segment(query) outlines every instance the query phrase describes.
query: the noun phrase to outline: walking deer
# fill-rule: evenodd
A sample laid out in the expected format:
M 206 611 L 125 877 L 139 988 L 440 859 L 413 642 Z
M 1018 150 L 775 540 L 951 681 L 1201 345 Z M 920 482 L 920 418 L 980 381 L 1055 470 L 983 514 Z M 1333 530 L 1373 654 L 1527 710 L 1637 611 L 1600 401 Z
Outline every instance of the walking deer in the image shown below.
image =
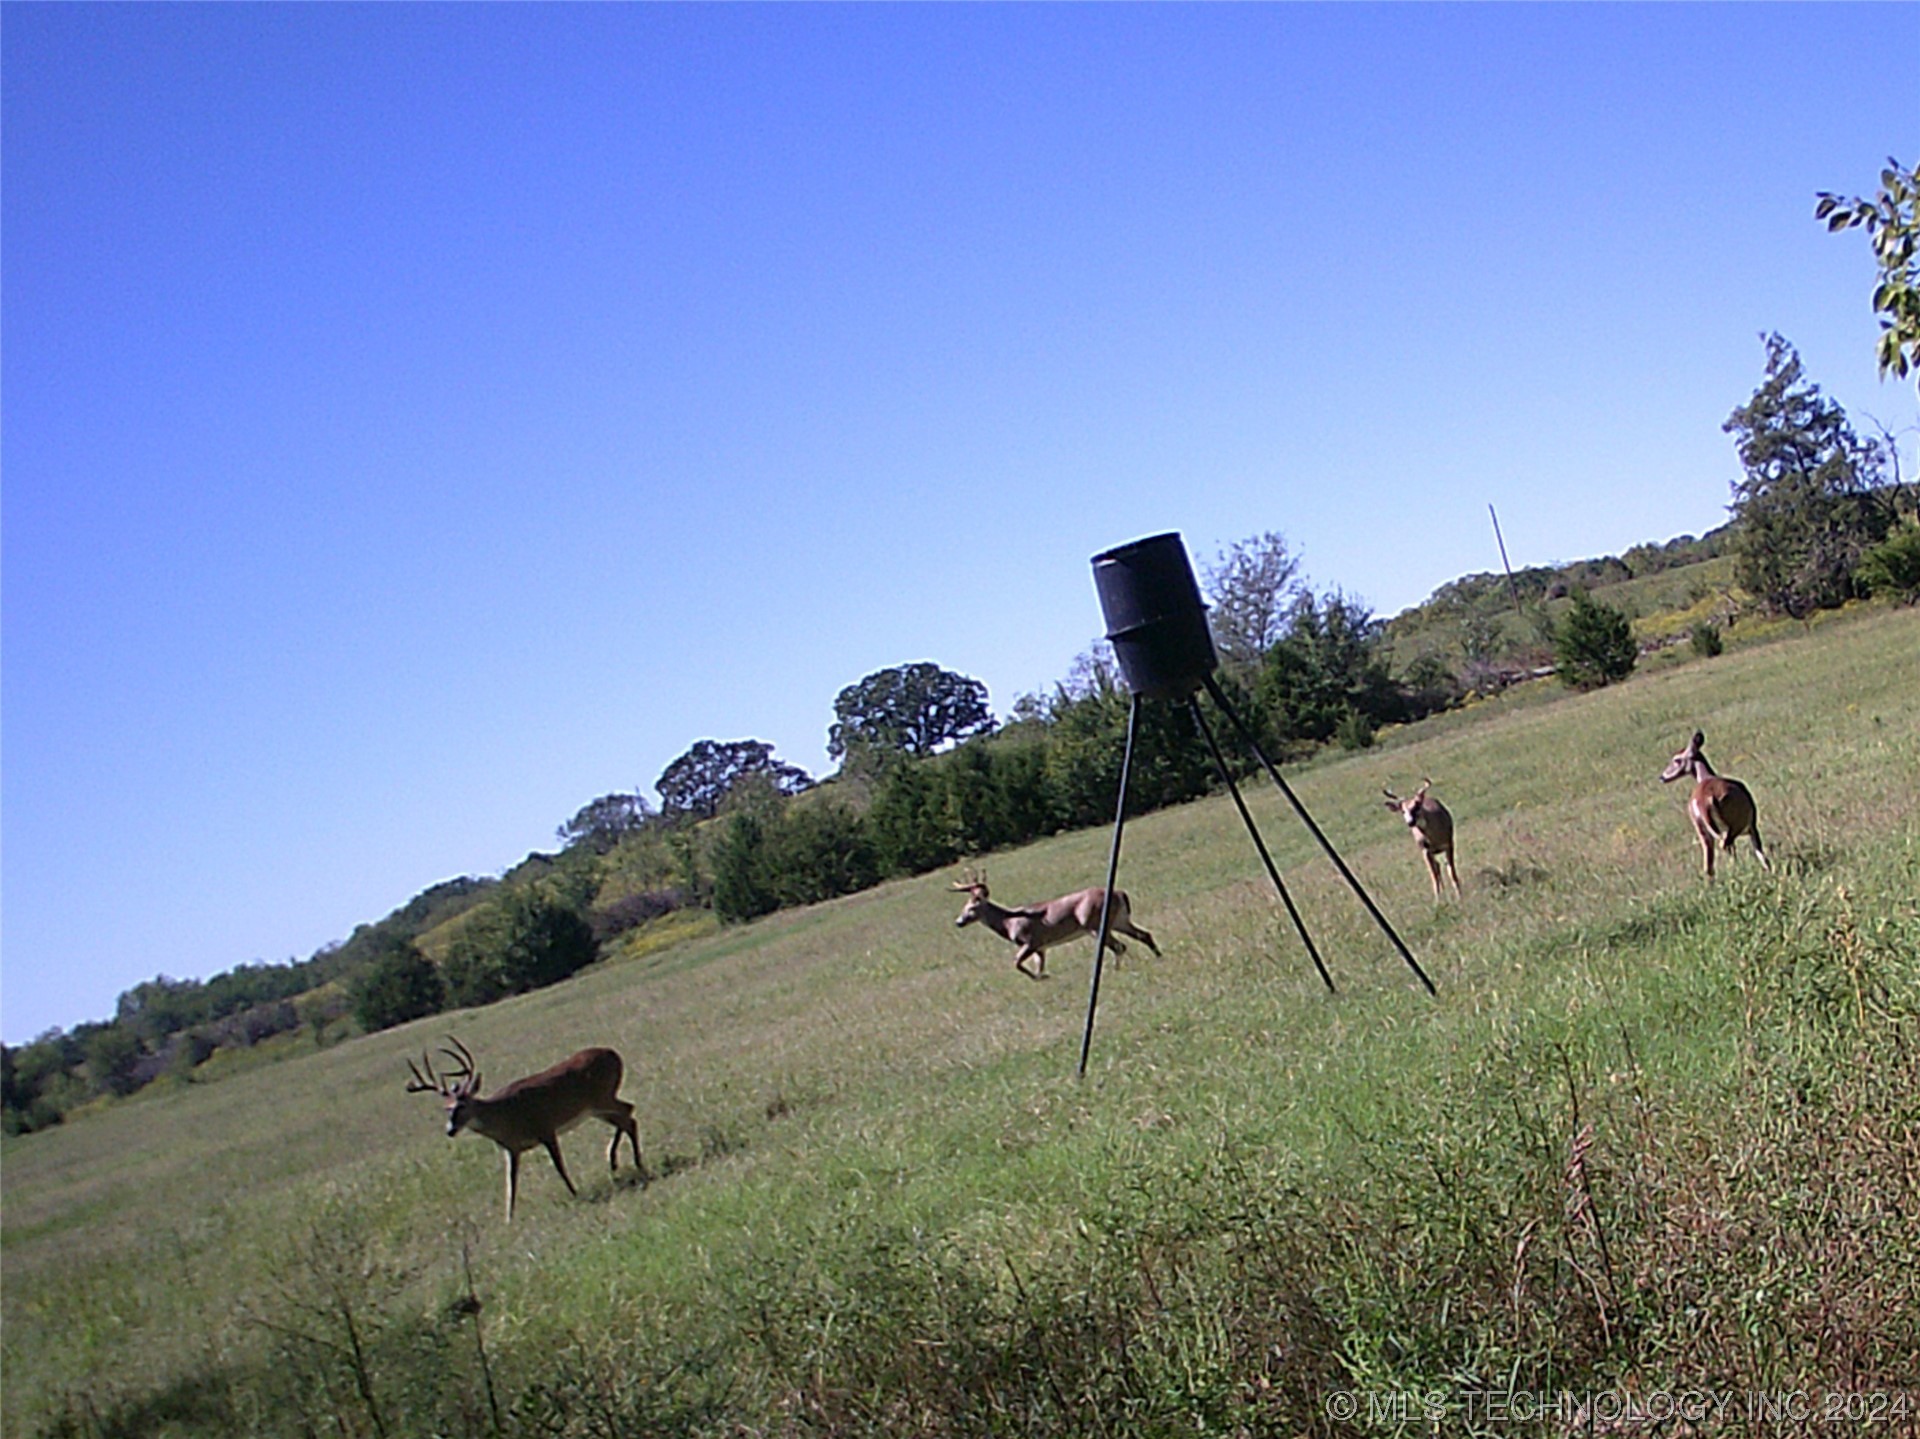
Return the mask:
M 1441 870 L 1440 861 L 1443 857 L 1457 898 L 1462 897 L 1454 856 L 1454 826 L 1452 816 L 1443 804 L 1429 795 L 1431 779 L 1424 779 L 1420 789 L 1410 798 L 1402 799 L 1383 786 L 1387 809 L 1398 811 L 1413 834 L 1417 848 L 1429 871 L 1436 901 L 1442 898 Z
M 1050 948 L 1098 933 L 1108 893 L 1100 886 L 1081 890 L 1042 904 L 1010 909 L 991 901 L 984 871 L 950 887 L 969 896 L 955 927 L 980 923 L 1017 947 L 1015 967 L 1030 979 L 1045 979 L 1045 953 Z M 1158 957 L 1160 953 L 1151 934 L 1131 923 L 1129 897 L 1117 888 L 1113 893 L 1106 947 L 1119 957 L 1126 949 L 1115 937 L 1116 932 L 1139 940 Z
M 1695 783 L 1686 808 L 1702 846 L 1705 874 L 1710 879 L 1714 874 L 1716 840 L 1730 854 L 1738 837 L 1746 833 L 1763 868 L 1771 869 L 1758 831 L 1756 806 L 1750 791 L 1740 781 L 1715 774 L 1703 751 L 1704 732 L 1696 731 L 1686 748 L 1673 756 L 1660 777 L 1665 784 L 1690 775 Z
M 623 1078 L 623 1060 L 610 1048 L 586 1048 L 540 1073 L 512 1082 L 490 1097 L 480 1096 L 480 1075 L 469 1050 L 450 1034 L 452 1048 L 439 1051 L 456 1066 L 446 1075 L 436 1074 L 430 1058 L 423 1052 L 422 1067 L 407 1061 L 412 1077 L 406 1092 L 435 1092 L 444 1099 L 449 1139 L 468 1128 L 499 1145 L 506 1153 L 506 1209 L 509 1222 L 514 1214 L 520 1154 L 536 1146 L 544 1147 L 570 1193 L 578 1194 L 566 1170 L 558 1142 L 559 1135 L 589 1117 L 600 1118 L 615 1129 L 608 1151 L 610 1170 L 617 1173 L 617 1150 L 623 1134 L 629 1141 L 636 1170 L 645 1179 L 633 1106 L 616 1095 Z

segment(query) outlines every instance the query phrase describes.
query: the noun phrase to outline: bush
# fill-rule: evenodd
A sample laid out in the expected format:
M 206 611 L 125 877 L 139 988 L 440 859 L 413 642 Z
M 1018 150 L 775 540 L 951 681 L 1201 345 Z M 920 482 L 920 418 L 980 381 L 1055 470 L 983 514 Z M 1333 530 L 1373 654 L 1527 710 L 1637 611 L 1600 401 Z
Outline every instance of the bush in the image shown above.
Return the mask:
M 556 983 L 592 962 L 598 953 L 590 927 L 581 914 L 541 887 L 511 888 L 490 903 L 453 942 L 442 971 L 450 1004 L 463 1007 L 482 1004 Z
M 596 943 L 602 944 L 642 924 L 665 916 L 687 906 L 692 901 L 685 891 L 676 886 L 635 892 L 596 908 L 587 916 Z
M 737 922 L 752 919 L 777 910 L 779 903 L 765 825 L 755 813 L 744 811 L 728 816 L 711 856 L 714 912 L 721 920 Z
M 1704 659 L 1720 655 L 1724 648 L 1724 642 L 1719 627 L 1708 622 L 1702 621 L 1694 624 L 1690 631 L 1690 643 L 1693 654 Z
M 1920 600 L 1920 522 L 1906 526 L 1865 552 L 1855 573 L 1855 578 L 1871 595 L 1896 595 L 1903 603 L 1912 604 Z
M 1335 737 L 1341 748 L 1351 752 L 1370 748 L 1375 741 L 1376 727 L 1366 715 L 1357 710 L 1349 709 L 1341 719 L 1337 727 Z
M 397 938 L 391 939 L 375 959 L 351 981 L 349 988 L 352 1011 L 363 1031 L 371 1033 L 439 1012 L 445 1005 L 446 988 L 438 969 L 410 941 Z
M 1626 615 L 1592 599 L 1583 591 L 1574 590 L 1570 608 L 1554 635 L 1556 671 L 1567 686 L 1583 690 L 1600 687 L 1627 678 L 1636 664 L 1637 650 Z

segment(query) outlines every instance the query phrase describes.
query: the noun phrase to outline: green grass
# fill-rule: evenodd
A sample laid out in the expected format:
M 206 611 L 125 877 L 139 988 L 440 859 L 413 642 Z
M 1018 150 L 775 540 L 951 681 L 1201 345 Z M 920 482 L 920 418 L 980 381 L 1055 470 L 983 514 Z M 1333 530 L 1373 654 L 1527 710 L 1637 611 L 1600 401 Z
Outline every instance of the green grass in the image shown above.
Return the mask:
M 1442 1396 L 1452 1433 L 1475 1430 L 1463 1397 L 1483 1388 L 1920 1389 L 1920 1024 L 1918 612 L 1866 610 L 1801 636 L 1661 669 L 1582 697 L 1535 685 L 1385 737 L 1374 750 L 1297 767 L 1288 777 L 1441 987 L 1428 999 L 1263 780 L 1249 798 L 1340 988 L 1324 993 L 1224 797 L 1129 822 L 1121 878 L 1166 957 L 1139 949 L 1107 972 L 1088 1079 L 1075 1080 L 1090 948 L 1057 950 L 1044 985 L 1015 975 L 1010 947 L 977 929 L 957 931 L 945 876 L 928 876 L 600 966 L 557 988 L 112 1107 L 0 1151 L 1 1421 L 10 1434 L 1142 1434 L 1330 1432 L 1325 1399 L 1339 1390 Z M 503 1224 L 499 1152 L 471 1136 L 449 1144 L 430 1098 L 404 1094 L 405 1059 L 456 1029 L 495 1085 L 589 1042 L 622 1050 L 653 1183 L 606 1176 L 599 1129 L 567 1140 L 579 1200 L 530 1155 L 514 1225 Z M 1717 767 L 1753 786 L 1776 872 L 1762 873 L 1743 848 L 1709 886 L 1664 761 L 1697 726 Z M 1434 905 L 1409 839 L 1377 796 L 1426 776 L 1456 815 L 1466 902 Z M 1108 836 L 1088 831 L 986 858 L 996 897 L 1022 901 L 1099 881 Z

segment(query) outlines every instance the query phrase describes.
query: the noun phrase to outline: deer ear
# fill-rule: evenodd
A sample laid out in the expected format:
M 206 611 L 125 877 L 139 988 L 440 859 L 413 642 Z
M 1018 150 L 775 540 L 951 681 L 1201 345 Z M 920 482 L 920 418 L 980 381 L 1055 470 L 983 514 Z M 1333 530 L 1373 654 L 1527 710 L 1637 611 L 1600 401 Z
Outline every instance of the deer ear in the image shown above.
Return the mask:
M 1698 749 L 1702 747 L 1704 743 L 1704 735 L 1702 731 L 1696 730 L 1690 743 L 1690 747 L 1694 749 Z

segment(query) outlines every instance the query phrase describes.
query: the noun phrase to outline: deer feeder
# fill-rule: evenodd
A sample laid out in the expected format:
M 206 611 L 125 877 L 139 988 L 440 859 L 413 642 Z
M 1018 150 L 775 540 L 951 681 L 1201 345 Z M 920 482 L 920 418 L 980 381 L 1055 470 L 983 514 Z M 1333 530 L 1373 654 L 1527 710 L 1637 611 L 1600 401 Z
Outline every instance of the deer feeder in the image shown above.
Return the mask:
M 1183 701 L 1195 693 L 1218 665 L 1201 595 L 1179 534 L 1168 532 L 1113 549 L 1092 558 L 1093 573 L 1109 639 L 1132 694 Z
M 1114 893 L 1140 705 L 1144 698 L 1185 702 L 1230 793 L 1260 857 L 1327 989 L 1334 990 L 1330 975 L 1260 835 L 1198 701 L 1198 692 L 1206 690 L 1430 995 L 1436 991 L 1430 979 L 1262 750 L 1213 677 L 1218 661 L 1200 593 L 1180 535 L 1172 532 L 1146 538 L 1099 553 L 1091 561 L 1103 619 L 1131 697 L 1105 892 Z M 1084 1077 L 1088 1061 L 1110 920 L 1103 908 L 1095 950 L 1079 1073 Z

